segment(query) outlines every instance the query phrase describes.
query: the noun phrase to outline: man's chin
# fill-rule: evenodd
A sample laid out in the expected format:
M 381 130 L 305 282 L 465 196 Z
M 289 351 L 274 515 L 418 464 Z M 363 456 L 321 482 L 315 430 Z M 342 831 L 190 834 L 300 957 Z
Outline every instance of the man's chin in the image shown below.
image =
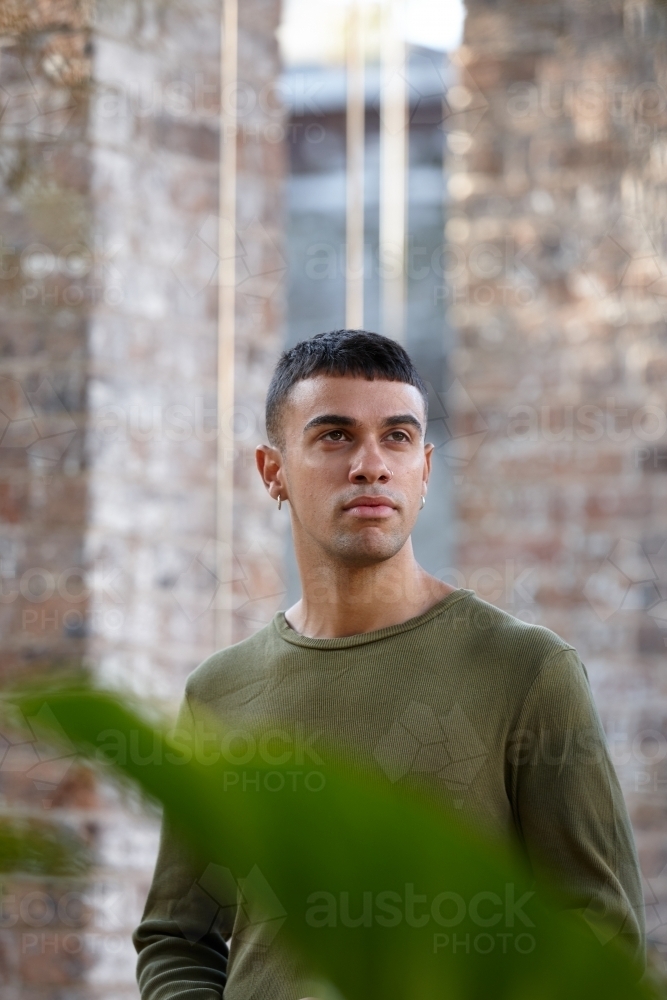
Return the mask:
M 365 531 L 347 534 L 337 537 L 329 548 L 332 555 L 349 566 L 369 566 L 389 559 L 400 551 L 407 539 L 384 535 L 376 530 L 371 532 Z

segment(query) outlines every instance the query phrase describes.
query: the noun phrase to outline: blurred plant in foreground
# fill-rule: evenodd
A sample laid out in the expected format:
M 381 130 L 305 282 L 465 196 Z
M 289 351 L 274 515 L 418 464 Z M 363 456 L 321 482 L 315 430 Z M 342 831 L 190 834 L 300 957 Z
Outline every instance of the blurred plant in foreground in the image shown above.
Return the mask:
M 91 864 L 87 845 L 66 828 L 52 823 L 32 819 L 3 817 L 0 820 L 0 874 L 19 873 L 23 875 L 78 876 L 85 874 Z
M 603 997 L 607 1000 L 649 1000 L 658 996 L 625 950 L 614 941 L 615 930 L 559 909 L 557 897 L 541 886 L 538 892 L 531 876 L 516 859 L 442 807 L 421 796 L 373 780 L 360 771 L 341 764 L 327 766 L 325 783 L 315 795 L 283 782 L 284 794 L 262 780 L 251 795 L 240 778 L 244 766 L 187 752 L 172 731 L 156 725 L 154 716 L 112 693 L 82 685 L 38 688 L 11 696 L 11 703 L 30 715 L 48 705 L 48 717 L 55 719 L 54 742 L 64 733 L 77 752 L 138 785 L 147 796 L 162 803 L 167 818 L 181 834 L 201 869 L 209 865 L 223 866 L 240 882 L 258 868 L 267 887 L 266 910 L 279 899 L 285 915 L 279 940 L 301 956 L 322 990 L 349 1000 L 384 1000 L 388 997 L 460 1000 L 547 1000 Z M 403 898 L 410 891 L 415 902 L 426 899 L 421 893 L 432 888 L 440 900 L 436 924 L 412 908 L 407 919 L 331 920 L 311 918 L 313 899 Z M 521 930 L 531 947 L 487 947 L 494 936 L 494 917 L 479 915 L 482 901 L 504 901 L 504 924 Z M 289 765 L 259 763 L 252 766 L 259 774 L 289 773 Z M 451 947 L 452 926 L 457 940 L 485 939 L 485 948 Z M 16 842 L 0 833 L 0 852 L 16 856 Z M 468 903 L 465 914 L 456 914 L 459 899 Z M 455 918 L 442 920 L 443 910 L 449 915 L 453 901 Z M 47 840 L 34 849 L 49 854 Z M 132 753 L 118 753 L 120 747 L 133 747 Z

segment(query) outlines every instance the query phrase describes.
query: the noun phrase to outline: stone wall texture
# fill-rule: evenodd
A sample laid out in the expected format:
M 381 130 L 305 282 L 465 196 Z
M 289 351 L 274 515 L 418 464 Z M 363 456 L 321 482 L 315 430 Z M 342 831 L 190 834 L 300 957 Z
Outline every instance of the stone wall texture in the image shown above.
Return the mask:
M 249 0 L 240 5 L 239 52 L 240 109 L 236 134 L 220 137 L 220 3 L 155 0 L 5 4 L 0 15 L 1 248 L 0 317 L 3 324 L 0 387 L 2 617 L 5 680 L 32 670 L 91 669 L 100 681 L 154 700 L 172 715 L 189 672 L 216 647 L 216 467 L 220 433 L 222 461 L 235 480 L 234 639 L 241 639 L 271 617 L 285 592 L 280 567 L 283 528 L 254 471 L 254 447 L 263 437 L 263 395 L 280 347 L 285 262 L 281 251 L 282 109 L 272 89 L 278 70 L 276 0 Z M 93 867 L 51 879 L 17 876 L 2 886 L 18 918 L 0 929 L 0 976 L 3 998 L 137 998 L 131 932 L 140 918 L 157 848 L 158 819 L 129 797 L 63 757 L 36 771 L 36 738 L 29 721 L 3 735 L 0 786 L 4 804 L 20 821 L 59 825 L 78 838 Z M 233 411 L 217 415 L 219 172 L 221 139 L 238 144 L 236 395 Z M 68 891 L 69 909 L 57 902 Z
M 460 339 L 449 363 L 469 394 L 457 410 L 458 433 L 482 441 L 472 460 L 457 471 L 458 566 L 462 583 L 520 617 L 546 625 L 576 646 L 587 668 L 634 820 L 647 894 L 647 921 L 657 964 L 667 960 L 667 686 L 664 667 L 667 648 L 667 297 L 667 8 L 659 3 L 491 2 L 468 0 L 457 105 L 464 110 L 450 120 L 448 241 L 451 245 L 452 320 Z
M 91 209 L 89 148 L 87 142 L 90 60 L 90 32 L 83 9 L 74 3 L 49 20 L 48 9 L 31 13 L 31 33 L 0 36 L 0 124 L 2 148 L 0 311 L 3 332 L 0 359 L 0 446 L 2 457 L 0 484 L 2 527 L 0 555 L 4 585 L 0 617 L 5 644 L 4 677 L 43 659 L 44 654 L 80 658 L 86 613 L 82 547 L 88 498 L 83 460 L 87 318 L 90 306 L 87 273 L 90 269 L 89 240 Z M 8 30 L 9 17 L 5 11 L 0 31 Z
M 88 497 L 85 457 L 87 336 L 92 289 L 90 243 L 91 199 L 88 123 L 90 92 L 90 11 L 85 3 L 38 4 L 4 4 L 0 13 L 0 543 L 0 627 L 3 637 L 2 680 L 10 683 L 37 671 L 78 669 L 85 654 L 89 606 L 84 552 Z M 84 920 L 80 905 L 70 920 L 58 903 L 68 892 L 81 901 L 89 883 L 84 873 L 63 867 L 46 879 L 35 869 L 1 878 L 3 917 L 0 932 L 0 991 L 7 1000 L 51 998 L 62 986 L 71 986 L 70 997 L 77 1000 L 91 961 L 79 936 Z M 96 794 L 92 774 L 65 754 L 59 759 L 39 760 L 36 731 L 27 723 L 8 726 L 3 718 L 0 737 L 0 798 L 3 810 L 26 829 L 51 834 L 55 826 L 63 835 L 79 837 L 79 857 L 94 849 Z M 62 948 L 63 936 L 70 934 L 69 950 Z

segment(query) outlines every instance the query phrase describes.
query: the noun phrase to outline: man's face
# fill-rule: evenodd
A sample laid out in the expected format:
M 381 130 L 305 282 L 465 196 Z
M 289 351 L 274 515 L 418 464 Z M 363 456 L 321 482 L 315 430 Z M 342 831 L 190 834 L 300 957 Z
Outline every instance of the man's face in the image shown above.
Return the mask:
M 411 533 L 420 507 L 420 494 L 425 494 L 433 446 L 422 443 L 425 426 L 424 402 L 420 391 L 408 384 L 384 380 L 320 375 L 294 384 L 283 410 L 284 452 L 283 471 L 293 516 L 301 530 L 328 553 L 348 565 L 369 565 L 390 558 L 402 548 Z M 378 506 L 378 498 L 387 501 Z

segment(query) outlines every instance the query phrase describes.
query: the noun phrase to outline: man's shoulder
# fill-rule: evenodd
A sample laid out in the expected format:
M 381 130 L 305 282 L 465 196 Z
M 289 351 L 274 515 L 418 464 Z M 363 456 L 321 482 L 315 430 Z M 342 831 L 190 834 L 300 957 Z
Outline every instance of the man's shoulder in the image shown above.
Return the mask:
M 478 656 L 486 662 L 534 673 L 560 654 L 568 653 L 577 657 L 574 647 L 559 635 L 545 626 L 525 621 L 480 598 L 471 590 L 464 601 L 460 602 L 451 609 L 451 616 L 443 615 L 441 619 L 442 628 L 451 634 L 468 649 L 473 656 Z
M 266 683 L 267 669 L 277 638 L 273 622 L 270 622 L 249 637 L 213 653 L 197 666 L 187 678 L 185 690 L 188 698 L 193 701 L 206 703 L 261 683 Z

